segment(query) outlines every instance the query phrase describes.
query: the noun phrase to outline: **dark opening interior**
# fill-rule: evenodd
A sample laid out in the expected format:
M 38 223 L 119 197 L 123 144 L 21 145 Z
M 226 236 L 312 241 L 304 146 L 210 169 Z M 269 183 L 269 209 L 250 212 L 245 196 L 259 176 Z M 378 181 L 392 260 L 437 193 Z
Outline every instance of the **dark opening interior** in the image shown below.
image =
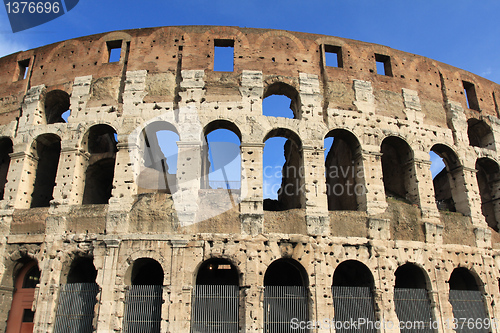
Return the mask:
M 44 106 L 46 119 L 47 124 L 60 123 L 66 123 L 62 116 L 66 112 L 70 109 L 70 96 L 66 92 L 59 90 L 55 90 L 47 93 Z
M 30 64 L 30 59 L 26 59 L 18 62 L 19 70 L 19 75 L 18 80 L 23 80 L 27 78 Z
M 153 259 L 147 258 L 142 258 L 135 261 L 133 265 L 131 279 L 132 285 L 163 285 L 164 275 L 163 269 L 159 263 Z
M 426 281 L 425 276 L 423 272 L 419 267 L 415 265 L 410 263 L 406 263 L 398 268 L 395 273 L 396 281 L 395 288 L 403 288 L 422 289 L 426 289 Z
M 451 274 L 449 282 L 450 290 L 470 290 L 479 291 L 479 287 L 473 274 L 467 269 L 463 267 L 457 267 Z
M 204 262 L 199 268 L 196 280 L 196 285 L 239 285 L 239 281 L 238 272 L 236 268 L 228 260 L 217 258 L 213 258 L 215 259 L 210 259 Z
M 266 271 L 264 278 L 264 286 L 307 286 L 307 280 L 304 269 L 300 264 L 295 261 L 291 259 L 278 259 L 271 264 Z
M 10 164 L 10 156 L 9 154 L 13 152 L 13 146 L 12 141 L 8 138 L 2 138 L 0 141 L 0 200 L 4 199 L 5 187 Z
M 347 260 L 338 265 L 334 272 L 333 281 L 333 286 L 352 287 L 373 287 L 373 277 L 368 267 L 362 263 L 358 261 L 352 260 Z
M 96 279 L 97 275 L 97 271 L 93 263 L 93 259 L 88 257 L 82 257 L 74 260 L 69 271 L 67 279 L 67 283 L 94 283 Z
M 467 119 L 468 128 L 467 132 L 469 140 L 469 145 L 484 148 L 493 149 L 494 139 L 493 134 L 491 128 L 487 123 L 482 120 L 480 120 L 473 118 Z
M 60 138 L 55 135 L 47 134 L 38 137 L 35 141 L 35 152 L 38 158 L 38 162 L 31 203 L 31 208 L 40 207 L 49 207 L 53 192 L 58 166 L 61 147 Z
M 408 163 L 413 159 L 413 155 L 411 149 L 405 141 L 396 137 L 389 137 L 384 139 L 381 146 L 383 179 L 386 196 L 391 196 L 408 199 L 408 179 L 407 175 L 409 167 Z
M 499 230 L 498 221 L 495 212 L 498 207 L 496 202 L 498 198 L 498 192 L 493 190 L 498 188 L 498 183 L 500 180 L 500 168 L 496 162 L 488 158 L 481 158 L 476 161 L 476 166 L 477 174 L 476 172 L 477 181 L 481 198 L 481 209 L 486 221 L 490 227 L 497 231 Z
M 436 203 L 439 210 L 455 212 L 456 210 L 455 202 L 453 198 L 452 187 L 450 180 L 456 181 L 454 174 L 460 166 L 460 163 L 456 154 L 448 147 L 441 144 L 436 144 L 430 150 L 442 158 L 445 165 L 445 167 L 434 177 L 433 182 Z
M 474 84 L 466 81 L 462 81 L 463 83 L 464 92 L 466 96 L 467 104 L 468 108 L 471 109 L 479 111 L 479 106 L 475 86 Z

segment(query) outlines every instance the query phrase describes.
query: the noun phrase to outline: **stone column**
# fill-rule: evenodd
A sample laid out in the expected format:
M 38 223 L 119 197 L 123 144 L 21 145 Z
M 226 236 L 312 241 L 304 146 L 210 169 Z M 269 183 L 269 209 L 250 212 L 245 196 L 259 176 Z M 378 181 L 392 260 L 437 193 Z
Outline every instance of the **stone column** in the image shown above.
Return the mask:
M 302 185 L 299 190 L 301 195 L 305 197 L 306 218 L 308 233 L 312 235 L 321 235 L 330 233 L 330 227 L 328 211 L 328 205 L 326 193 L 325 173 L 324 154 L 324 150 L 310 146 L 303 146 L 302 150 L 303 162 L 303 170 L 300 170 L 299 174 L 303 179 Z M 321 143 L 316 147 L 322 147 Z
M 257 71 L 243 70 L 242 72 L 241 85 L 239 89 L 242 97 L 242 105 L 244 109 L 241 111 L 248 112 L 254 115 L 262 115 L 262 108 L 263 84 L 263 76 L 262 71 Z
M 461 209 L 467 203 L 468 208 L 467 211 L 471 217 L 473 225 L 479 227 L 487 227 L 487 225 L 481 209 L 481 197 L 479 191 L 476 174 L 477 170 L 466 167 L 461 167 L 463 178 L 461 177 L 455 180 L 455 184 L 458 190 L 459 188 L 466 189 L 462 193 L 455 190 L 454 194 L 456 194 L 457 200 L 454 195 L 456 205 L 460 204 Z
M 263 266 L 259 261 L 259 254 L 258 252 L 260 248 L 258 242 L 247 242 L 247 252 L 246 269 L 244 273 L 244 284 L 245 290 L 243 294 L 245 307 L 244 309 L 245 313 L 243 332 L 261 333 L 263 332 L 264 318 L 263 299 L 264 301 L 264 276 L 258 273 L 263 270 Z
M 414 202 L 418 202 L 420 208 L 424 219 L 434 221 L 435 223 L 439 223 L 439 212 L 435 200 L 433 183 L 430 168 L 431 162 L 425 159 L 415 158 L 412 160 L 414 172 L 409 174 L 410 178 L 406 180 L 410 187 L 409 191 L 415 198 Z M 422 151 L 420 155 L 428 154 Z M 415 154 L 420 153 L 415 151 Z
M 359 175 L 357 175 L 357 184 L 364 184 L 364 195 L 360 196 L 359 210 L 366 210 L 369 215 L 376 215 L 384 212 L 387 207 L 387 202 L 386 202 L 381 163 L 381 153 L 374 151 L 362 151 L 361 154 L 362 168 L 363 172 Z
M 322 119 L 322 114 L 323 110 L 322 107 L 323 97 L 321 94 L 319 78 L 317 75 L 313 74 L 299 73 L 299 79 L 300 87 L 299 96 L 301 105 L 300 109 L 301 113 L 297 118 L 305 120 L 312 119 Z
M 31 195 L 36 175 L 36 170 L 39 160 L 27 151 L 29 148 L 27 144 L 19 144 L 14 146 L 14 151 L 10 155 L 11 158 L 4 197 L 9 203 L 9 207 L 20 209 L 25 209 L 30 208 L 31 202 Z
M 106 239 L 102 242 L 104 246 L 95 246 L 95 265 L 98 273 L 96 280 L 101 289 L 101 293 L 98 305 L 99 308 L 97 322 L 97 333 L 110 333 L 115 332 L 115 328 L 117 325 L 117 320 L 121 319 L 116 317 L 116 308 L 120 306 L 123 308 L 123 304 L 117 304 L 117 300 L 124 297 L 116 297 L 117 290 L 116 279 L 117 264 L 120 246 L 120 240 L 116 239 Z
M 263 169 L 263 155 L 264 143 L 246 143 L 242 142 L 240 146 L 241 156 L 241 192 L 240 215 L 242 226 L 242 234 L 255 235 L 262 233 L 264 230 L 263 205 L 263 172 L 267 171 Z

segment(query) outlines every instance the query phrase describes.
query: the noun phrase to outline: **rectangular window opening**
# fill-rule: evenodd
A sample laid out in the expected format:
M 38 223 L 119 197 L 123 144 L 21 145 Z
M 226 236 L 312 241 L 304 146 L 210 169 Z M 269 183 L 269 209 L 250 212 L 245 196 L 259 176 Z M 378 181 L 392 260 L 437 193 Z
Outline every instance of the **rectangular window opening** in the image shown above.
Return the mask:
M 230 40 L 216 39 L 214 42 L 214 71 L 219 71 L 232 72 L 234 69 L 234 40 Z
M 108 62 L 111 63 L 115 62 L 119 62 L 121 58 L 122 42 L 121 40 L 117 40 L 115 41 L 108 41 L 107 43 L 108 57 Z
M 34 312 L 30 309 L 24 309 L 23 312 L 22 322 L 25 323 L 33 323 L 34 319 Z
M 27 78 L 29 70 L 30 63 L 30 59 L 26 59 L 18 62 L 19 72 L 18 80 L 23 80 Z
M 377 74 L 382 75 L 389 76 L 393 76 L 392 71 L 390 57 L 385 55 L 377 54 L 375 54 L 376 66 L 377 70 Z
M 340 46 L 326 45 L 324 45 L 325 63 L 326 66 L 331 67 L 336 67 L 341 68 L 343 67 L 342 54 L 342 50 Z
M 480 111 L 476 92 L 475 85 L 472 83 L 466 81 L 462 81 L 463 83 L 464 93 L 466 96 L 467 104 L 467 108 L 475 110 Z

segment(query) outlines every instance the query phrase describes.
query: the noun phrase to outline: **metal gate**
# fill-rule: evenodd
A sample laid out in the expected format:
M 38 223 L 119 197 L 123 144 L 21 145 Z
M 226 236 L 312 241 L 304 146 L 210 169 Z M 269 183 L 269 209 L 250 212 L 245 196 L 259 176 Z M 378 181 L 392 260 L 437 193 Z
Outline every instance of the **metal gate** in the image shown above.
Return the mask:
M 464 332 L 489 332 L 489 330 L 484 328 L 487 321 L 485 319 L 489 318 L 486 313 L 482 294 L 480 291 L 468 290 L 450 290 L 449 299 L 453 309 L 453 313 L 454 317 L 457 321 L 457 326 L 454 330 L 459 333 Z M 476 320 L 483 324 L 481 327 L 476 324 Z M 472 324 L 472 326 L 468 326 Z
M 54 333 L 91 333 L 93 329 L 94 308 L 97 301 L 97 295 L 99 291 L 99 286 L 95 283 L 72 283 L 63 285 L 62 286 L 60 293 L 55 322 Z
M 192 307 L 191 333 L 239 333 L 238 323 L 239 307 L 239 287 L 236 285 L 196 285 L 193 290 Z
M 131 285 L 125 296 L 124 333 L 160 333 L 162 298 L 163 287 L 159 285 Z
M 432 314 L 427 289 L 394 288 L 394 294 L 395 310 L 400 323 L 401 332 L 433 333 L 433 329 L 431 328 Z
M 378 332 L 375 328 L 376 324 L 373 295 L 370 287 L 358 287 L 332 286 L 333 303 L 335 316 L 334 315 L 335 322 L 339 324 L 346 322 L 357 321 L 362 318 L 362 319 L 366 320 L 366 324 L 355 327 L 351 327 L 342 325 L 336 325 L 336 333 L 353 332 L 360 332 L 365 333 Z
M 306 329 L 302 329 L 292 326 L 292 321 L 303 322 L 308 322 L 308 288 L 301 286 L 266 286 L 264 290 L 264 333 L 304 333 L 309 331 Z

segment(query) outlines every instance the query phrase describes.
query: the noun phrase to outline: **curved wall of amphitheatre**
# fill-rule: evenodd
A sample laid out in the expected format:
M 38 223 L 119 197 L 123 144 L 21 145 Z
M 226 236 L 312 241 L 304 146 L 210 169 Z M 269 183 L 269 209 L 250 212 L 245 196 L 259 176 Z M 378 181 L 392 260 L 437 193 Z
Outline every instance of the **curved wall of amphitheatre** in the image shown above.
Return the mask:
M 91 258 L 98 274 L 95 280 L 100 288 L 93 324 L 97 332 L 122 331 L 125 324 L 125 296 L 136 275 L 133 264 L 150 257 L 163 268 L 161 332 L 188 332 L 193 324 L 193 295 L 201 269 L 210 259 L 238 271 L 239 299 L 238 325 L 243 332 L 262 332 L 267 320 L 263 306 L 265 275 L 272 263 L 280 259 L 300 269 L 307 292 L 308 320 L 333 318 L 335 301 L 331 288 L 339 265 L 356 262 L 345 274 L 352 274 L 359 263 L 369 270 L 377 320 L 398 321 L 394 292 L 407 275 L 396 280 L 396 270 L 408 263 L 422 275 L 433 319 L 441 321 L 435 332 L 452 332 L 442 321 L 454 316 L 449 298 L 452 272 L 472 275 L 488 318 L 499 318 L 500 240 L 499 231 L 500 162 L 496 147 L 500 145 L 500 85 L 463 70 L 427 58 L 378 45 L 329 36 L 285 31 L 231 27 L 186 26 L 152 28 L 112 32 L 68 40 L 0 58 L 0 185 L 4 187 L 0 208 L 2 237 L 0 241 L 1 272 L 0 326 L 6 327 L 17 275 L 25 264 L 35 259 L 42 274 L 35 298 L 34 331 L 53 332 L 62 288 L 79 259 Z M 208 147 L 204 137 L 217 129 L 231 130 L 240 140 L 241 176 L 234 189 L 218 189 L 209 181 Z M 282 186 L 292 189 L 274 201 L 263 199 L 263 151 L 268 138 L 287 138 L 285 169 L 301 171 L 283 178 Z M 267 116 L 261 102 L 270 95 L 285 95 L 290 99 L 293 118 Z M 215 47 L 226 47 L 234 52 L 232 71 L 214 71 Z M 178 135 L 176 152 L 161 152 L 154 134 L 168 130 Z M 429 151 L 442 157 L 447 167 L 433 180 L 430 169 Z M 169 173 L 163 160 L 170 155 L 177 155 L 177 171 Z M 359 193 L 336 195 L 333 190 L 351 185 L 358 185 Z M 327 176 L 334 169 L 356 168 L 356 175 Z M 329 136 L 334 138 L 332 147 L 325 160 L 325 141 Z M 66 123 L 61 116 L 66 109 L 71 111 Z M 120 60 L 109 59 L 112 52 L 118 52 Z M 388 328 L 380 332 L 399 332 Z

